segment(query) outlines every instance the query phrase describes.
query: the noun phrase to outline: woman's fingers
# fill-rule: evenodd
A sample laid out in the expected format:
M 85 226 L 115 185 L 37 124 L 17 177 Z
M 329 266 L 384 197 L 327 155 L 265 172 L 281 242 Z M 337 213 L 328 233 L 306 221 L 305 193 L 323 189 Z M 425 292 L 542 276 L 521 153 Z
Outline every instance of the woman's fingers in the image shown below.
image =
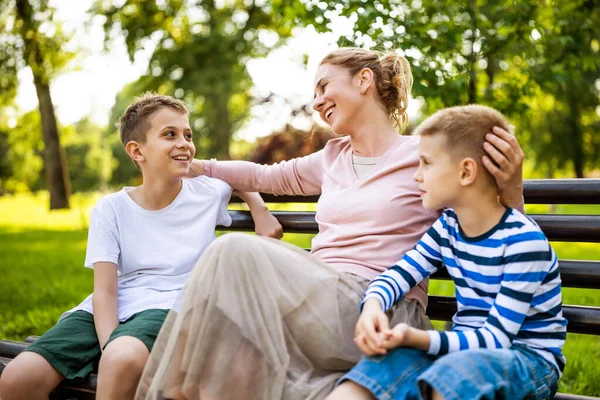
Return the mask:
M 501 167 L 506 164 L 511 160 L 515 160 L 515 153 L 511 146 L 506 142 L 500 139 L 494 135 L 489 134 L 485 136 L 487 140 L 484 144 L 484 149 L 497 163 Z
M 515 155 L 519 156 L 523 156 L 522 150 L 515 136 L 514 135 L 499 127 L 493 127 L 492 131 L 494 135 L 508 143 L 514 152 Z

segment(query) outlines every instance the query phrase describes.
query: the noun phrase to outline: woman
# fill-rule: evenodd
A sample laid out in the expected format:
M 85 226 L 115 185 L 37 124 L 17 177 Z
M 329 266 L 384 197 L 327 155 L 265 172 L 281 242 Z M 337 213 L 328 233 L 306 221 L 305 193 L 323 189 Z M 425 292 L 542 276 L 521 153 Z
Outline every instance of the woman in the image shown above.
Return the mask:
M 196 161 L 194 172 L 223 179 L 235 189 L 293 195 L 320 195 L 316 218 L 320 233 L 313 239 L 311 255 L 289 244 L 242 234 L 228 234 L 216 240 L 201 257 L 190 280 L 178 314 L 172 313 L 161 331 L 138 390 L 138 398 L 267 399 L 322 399 L 332 390 L 336 380 L 360 359 L 360 354 L 352 340 L 362 295 L 370 280 L 395 262 L 414 245 L 439 214 L 422 208 L 417 186 L 412 177 L 418 165 L 418 138 L 397 134 L 407 121 L 406 111 L 412 82 L 410 67 L 405 58 L 395 54 L 384 55 L 368 50 L 347 48 L 334 51 L 322 60 L 315 77 L 315 97 L 313 107 L 336 134 L 344 136 L 330 141 L 323 150 L 307 156 L 269 166 L 237 161 Z M 495 163 L 486 157 L 483 161 L 497 180 L 501 202 L 515 208 L 522 204 L 521 151 L 515 140 L 504 131 L 495 130 L 486 149 Z M 404 322 L 423 329 L 430 325 L 426 315 L 427 287 L 425 283 L 412 290 L 392 311 L 392 323 Z

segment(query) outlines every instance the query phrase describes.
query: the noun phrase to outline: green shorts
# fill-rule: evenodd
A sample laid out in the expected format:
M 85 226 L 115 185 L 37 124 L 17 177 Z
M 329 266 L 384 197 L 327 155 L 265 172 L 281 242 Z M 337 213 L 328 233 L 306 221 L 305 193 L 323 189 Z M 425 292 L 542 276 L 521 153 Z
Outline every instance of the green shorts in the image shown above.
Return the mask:
M 97 371 L 101 353 L 94 322 L 93 315 L 85 311 L 75 311 L 60 321 L 26 349 L 42 356 L 57 370 L 68 379 L 84 378 Z M 155 309 L 149 309 L 135 314 L 115 328 L 108 339 L 107 344 L 119 337 L 130 336 L 137 338 L 145 344 L 150 352 L 169 310 Z

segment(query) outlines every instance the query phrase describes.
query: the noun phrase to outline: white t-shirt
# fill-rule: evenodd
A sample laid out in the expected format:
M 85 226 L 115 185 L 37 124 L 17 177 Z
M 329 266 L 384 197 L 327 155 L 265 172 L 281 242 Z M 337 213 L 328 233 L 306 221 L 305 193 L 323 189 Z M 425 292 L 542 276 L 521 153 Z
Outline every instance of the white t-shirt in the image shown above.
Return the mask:
M 161 210 L 151 211 L 143 208 L 133 201 L 127 192 L 132 187 L 126 187 L 101 199 L 91 212 L 85 267 L 94 268 L 93 264 L 99 262 L 111 262 L 118 265 L 118 319 L 123 322 L 134 314 L 149 309 L 171 309 L 200 255 L 215 238 L 216 225 L 229 226 L 232 220 L 226 209 L 232 190 L 229 185 L 218 179 L 201 176 L 193 179 L 184 179 L 181 190 L 171 204 Z M 76 310 L 82 310 L 93 313 L 91 294 L 81 304 L 64 314 L 61 319 Z

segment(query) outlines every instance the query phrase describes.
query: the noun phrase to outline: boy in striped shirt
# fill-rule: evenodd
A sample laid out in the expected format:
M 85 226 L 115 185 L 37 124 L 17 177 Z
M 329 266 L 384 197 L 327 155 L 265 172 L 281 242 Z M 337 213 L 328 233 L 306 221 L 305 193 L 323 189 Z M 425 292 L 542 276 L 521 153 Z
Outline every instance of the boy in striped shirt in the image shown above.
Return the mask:
M 413 249 L 398 262 L 371 283 L 364 296 L 361 316 L 356 327 L 356 344 L 367 356 L 340 381 L 340 385 L 328 399 L 470 399 L 547 399 L 553 396 L 565 365 L 562 349 L 566 335 L 566 319 L 562 316 L 561 283 L 556 255 L 538 225 L 520 212 L 500 205 L 494 180 L 481 163 L 485 135 L 495 126 L 513 131 L 502 114 L 488 106 L 471 105 L 440 110 L 418 127 L 420 166 L 415 176 L 420 188 L 424 207 L 433 210 L 445 208 L 444 212 Z M 446 267 L 455 284 L 458 309 L 450 331 L 420 330 L 404 324 L 390 328 L 386 312 L 414 286 L 442 267 Z

